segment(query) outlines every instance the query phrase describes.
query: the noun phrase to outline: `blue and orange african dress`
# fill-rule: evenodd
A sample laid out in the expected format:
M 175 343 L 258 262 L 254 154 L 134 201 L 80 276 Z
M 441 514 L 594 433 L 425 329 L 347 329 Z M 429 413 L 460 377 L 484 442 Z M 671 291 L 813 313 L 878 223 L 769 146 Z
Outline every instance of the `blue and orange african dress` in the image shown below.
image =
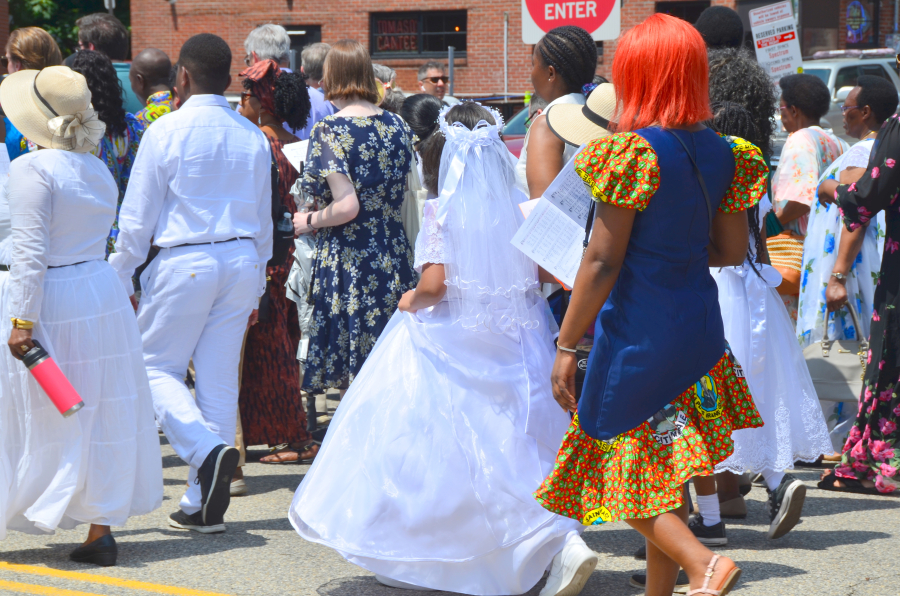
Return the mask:
M 682 485 L 693 476 L 714 474 L 714 466 L 734 452 L 730 434 L 737 429 L 763 426 L 740 367 L 726 344 L 716 285 L 709 273 L 708 246 L 713 212 L 736 213 L 754 206 L 766 190 L 767 169 L 758 148 L 738 138 L 723 138 L 708 129 L 697 132 L 649 128 L 594 141 L 576 158 L 575 167 L 597 201 L 637 211 L 620 275 L 597 319 L 595 338 L 576 415 L 565 437 L 553 471 L 534 495 L 546 509 L 590 525 L 625 519 L 654 517 L 682 505 Z M 686 148 L 698 165 L 710 195 L 708 205 Z

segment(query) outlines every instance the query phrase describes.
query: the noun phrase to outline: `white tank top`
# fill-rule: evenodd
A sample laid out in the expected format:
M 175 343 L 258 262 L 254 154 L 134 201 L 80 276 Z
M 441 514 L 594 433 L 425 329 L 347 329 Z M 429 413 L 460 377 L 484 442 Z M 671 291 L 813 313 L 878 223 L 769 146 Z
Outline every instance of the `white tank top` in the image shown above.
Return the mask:
M 526 134 L 520 156 L 515 169 L 517 187 L 525 193 L 530 198 L 527 182 L 526 173 L 527 149 L 530 131 L 530 129 Z M 560 97 L 550 102 L 544 110 L 543 113 L 552 106 L 559 104 L 573 104 L 584 105 L 586 101 L 584 95 L 580 93 L 572 93 Z M 579 148 L 566 143 L 563 156 L 563 163 L 567 163 L 575 154 Z

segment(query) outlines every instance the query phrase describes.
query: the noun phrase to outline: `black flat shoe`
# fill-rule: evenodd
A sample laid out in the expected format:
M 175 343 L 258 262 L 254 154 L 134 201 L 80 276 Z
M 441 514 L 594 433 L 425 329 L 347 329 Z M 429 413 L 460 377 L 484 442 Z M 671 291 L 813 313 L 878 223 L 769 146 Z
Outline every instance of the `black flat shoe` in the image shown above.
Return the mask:
M 117 555 L 117 545 L 115 540 L 111 534 L 102 537 L 86 545 L 76 548 L 70 555 L 70 560 L 82 563 L 88 563 L 105 567 L 116 565 Z

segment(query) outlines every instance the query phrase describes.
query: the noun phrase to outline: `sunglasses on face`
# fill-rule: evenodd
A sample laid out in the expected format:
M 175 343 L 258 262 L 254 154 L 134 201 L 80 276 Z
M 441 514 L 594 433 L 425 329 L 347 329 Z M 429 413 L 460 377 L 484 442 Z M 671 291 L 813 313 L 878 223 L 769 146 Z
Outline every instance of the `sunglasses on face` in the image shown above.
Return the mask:
M 421 82 L 428 81 L 432 83 L 432 84 L 437 85 L 440 81 L 446 84 L 450 81 L 448 76 L 436 76 L 434 77 L 427 77 L 422 79 Z
M 848 106 L 845 104 L 840 107 L 842 114 L 846 114 L 849 111 L 853 109 L 858 109 L 861 107 L 856 105 L 850 106 Z
M 252 66 L 252 56 L 249 54 L 247 54 L 244 59 L 245 64 L 249 67 L 250 66 Z
M 241 102 L 242 102 L 249 99 L 254 97 L 250 91 L 242 91 L 240 95 Z
M 7 68 L 9 63 L 9 59 L 8 55 L 3 54 L 5 55 L 0 56 L 0 64 L 3 68 Z

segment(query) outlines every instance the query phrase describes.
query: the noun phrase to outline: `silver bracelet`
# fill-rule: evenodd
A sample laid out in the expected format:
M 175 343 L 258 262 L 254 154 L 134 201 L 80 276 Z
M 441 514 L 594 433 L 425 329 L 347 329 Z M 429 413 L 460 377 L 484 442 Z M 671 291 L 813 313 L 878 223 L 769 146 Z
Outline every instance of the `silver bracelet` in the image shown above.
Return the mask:
M 557 348 L 565 352 L 572 353 L 577 353 L 577 350 L 568 348 L 562 346 L 557 343 Z

